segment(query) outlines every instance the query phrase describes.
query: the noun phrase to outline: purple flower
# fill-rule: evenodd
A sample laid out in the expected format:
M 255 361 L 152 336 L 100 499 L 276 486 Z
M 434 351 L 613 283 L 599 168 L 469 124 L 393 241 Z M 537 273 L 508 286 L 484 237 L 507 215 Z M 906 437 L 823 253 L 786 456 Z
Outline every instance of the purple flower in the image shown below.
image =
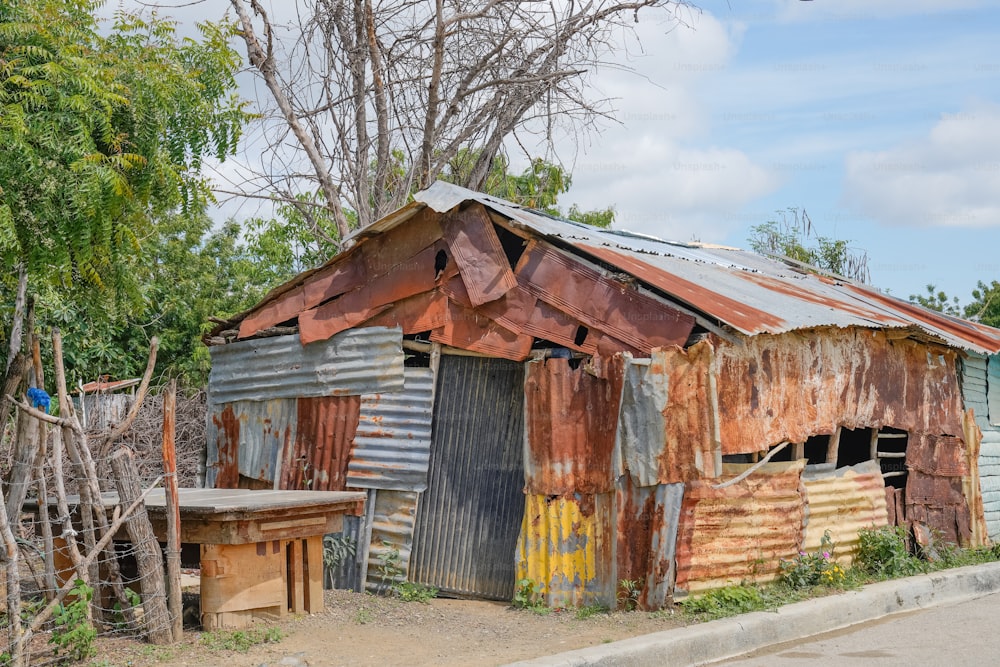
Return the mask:
M 829 559 L 830 557 L 830 553 L 828 552 L 823 552 L 823 558 L 825 559 Z

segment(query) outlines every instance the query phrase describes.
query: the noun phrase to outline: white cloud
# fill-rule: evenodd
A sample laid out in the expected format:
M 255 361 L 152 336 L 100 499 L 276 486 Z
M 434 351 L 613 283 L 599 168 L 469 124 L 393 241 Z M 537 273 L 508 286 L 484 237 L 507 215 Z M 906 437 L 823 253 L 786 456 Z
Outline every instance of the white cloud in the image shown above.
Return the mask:
M 691 27 L 680 26 L 664 34 L 663 26 L 652 23 L 638 25 L 637 32 L 646 54 L 629 61 L 636 71 L 635 75 L 612 70 L 599 73 L 595 81 L 602 92 L 617 99 L 619 126 L 606 127 L 569 166 L 573 176 L 573 189 L 560 199 L 566 207 L 573 202 L 585 209 L 616 207 L 616 227 L 686 241 L 694 235 L 705 241 L 721 240 L 729 230 L 742 224 L 732 212 L 777 188 L 780 178 L 767 167 L 755 164 L 744 152 L 728 147 L 700 147 L 697 143 L 710 135 L 712 115 L 701 99 L 705 82 L 725 69 L 737 51 L 743 28 L 737 24 L 725 25 L 706 12 L 686 17 Z
M 978 102 L 965 111 L 954 114 L 944 114 L 927 135 L 883 151 L 857 151 L 847 154 L 844 198 L 845 205 L 886 224 L 933 227 L 1000 227 L 1000 104 Z

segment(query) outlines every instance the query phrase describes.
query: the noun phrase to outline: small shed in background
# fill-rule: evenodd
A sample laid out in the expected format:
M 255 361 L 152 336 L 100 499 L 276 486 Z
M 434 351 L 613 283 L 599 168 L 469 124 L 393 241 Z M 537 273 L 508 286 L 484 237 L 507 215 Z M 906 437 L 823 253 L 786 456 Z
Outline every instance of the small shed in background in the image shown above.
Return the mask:
M 121 380 L 110 380 L 106 375 L 96 381 L 80 385 L 74 399 L 75 407 L 80 418 L 83 428 L 89 430 L 105 430 L 123 421 L 134 402 L 136 387 L 141 383 L 141 378 Z
M 208 486 L 367 490 L 366 514 L 347 524 L 359 544 L 356 567 L 341 574 L 340 584 L 377 589 L 379 560 L 396 551 L 401 575 L 455 596 L 510 599 L 517 579 L 532 579 L 552 606 L 617 603 L 620 581 L 638 581 L 641 607 L 655 610 L 679 594 L 704 591 L 752 576 L 761 581 L 777 576 L 780 560 L 817 546 L 828 529 L 843 557 L 850 558 L 862 527 L 900 524 L 965 545 L 984 544 L 1000 528 L 1000 440 L 991 444 L 1000 412 L 995 371 L 1000 331 L 920 308 L 846 279 L 733 248 L 667 241 L 563 221 L 478 193 L 438 182 L 401 210 L 356 233 L 348 250 L 271 292 L 261 303 L 209 334 L 213 366 L 209 384 Z

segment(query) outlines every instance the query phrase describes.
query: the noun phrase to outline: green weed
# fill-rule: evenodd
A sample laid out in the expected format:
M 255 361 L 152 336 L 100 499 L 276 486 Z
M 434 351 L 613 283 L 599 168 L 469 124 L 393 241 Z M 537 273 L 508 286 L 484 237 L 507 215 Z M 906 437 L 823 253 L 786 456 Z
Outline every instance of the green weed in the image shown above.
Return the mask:
M 278 627 L 269 627 L 267 628 L 252 628 L 248 630 L 224 631 L 218 631 L 203 633 L 200 638 L 201 645 L 213 651 L 227 650 L 244 653 L 253 647 L 261 644 L 278 643 L 284 638 L 284 632 Z
M 545 602 L 544 596 L 536 582 L 528 578 L 520 579 L 516 584 L 514 595 L 512 601 L 512 606 L 519 609 L 523 609 L 532 611 L 538 614 L 546 614 L 550 611 Z

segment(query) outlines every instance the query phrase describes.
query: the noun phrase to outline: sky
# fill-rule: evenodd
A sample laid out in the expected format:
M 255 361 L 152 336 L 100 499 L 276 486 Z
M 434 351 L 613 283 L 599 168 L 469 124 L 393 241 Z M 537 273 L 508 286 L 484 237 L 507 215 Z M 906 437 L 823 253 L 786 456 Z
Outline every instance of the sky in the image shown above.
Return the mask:
M 575 150 L 572 188 L 560 201 L 587 208 L 616 207 L 616 227 L 681 241 L 693 240 L 747 247 L 751 226 L 776 218 L 776 212 L 792 207 L 806 210 L 821 235 L 851 240 L 851 245 L 868 253 L 873 285 L 904 299 L 932 284 L 967 303 L 978 280 L 1000 280 L 1000 32 L 1000 2 L 903 0 L 702 0 L 697 11 L 684 15 L 689 26 L 668 31 L 655 23 L 639 25 L 644 54 L 629 57 L 635 72 L 601 71 L 595 81 L 617 103 L 619 124 L 608 123 Z
M 584 209 L 615 207 L 616 227 L 669 239 L 747 247 L 751 227 L 772 219 L 790 207 L 806 210 L 819 234 L 846 240 L 868 254 L 872 284 L 904 299 L 932 284 L 966 304 L 977 281 L 1000 280 L 1000 36 L 1000 2 L 990 0 L 701 0 L 679 14 L 686 25 L 672 27 L 661 20 L 639 21 L 636 37 L 616 53 L 619 66 L 600 69 L 592 76 L 596 94 L 612 98 L 616 117 L 577 141 L 563 140 L 556 152 L 572 173 L 573 187 L 559 199 L 565 210 L 574 202 Z M 184 21 L 220 18 L 229 3 L 221 0 L 192 3 L 160 0 L 161 11 Z M 272 17 L 278 5 L 291 4 L 272 0 Z M 138 0 L 121 2 L 138 9 Z

